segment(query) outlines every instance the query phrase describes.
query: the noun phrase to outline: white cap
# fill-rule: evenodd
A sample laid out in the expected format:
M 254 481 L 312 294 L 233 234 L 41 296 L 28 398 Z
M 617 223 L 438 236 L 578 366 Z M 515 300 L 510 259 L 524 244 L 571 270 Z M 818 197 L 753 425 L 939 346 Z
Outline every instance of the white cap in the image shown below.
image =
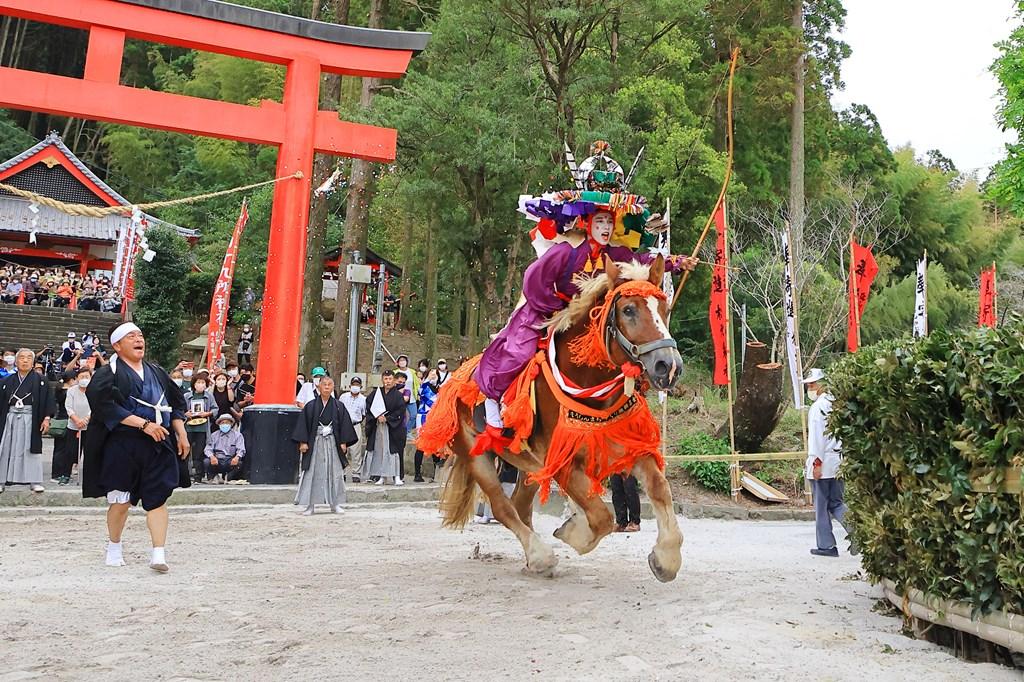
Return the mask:
M 67 336 L 67 338 L 71 339 L 76 338 L 76 334 L 73 332 L 69 332 Z
M 823 370 L 819 368 L 811 368 L 802 383 L 806 384 L 815 383 L 819 382 L 825 378 L 825 374 Z

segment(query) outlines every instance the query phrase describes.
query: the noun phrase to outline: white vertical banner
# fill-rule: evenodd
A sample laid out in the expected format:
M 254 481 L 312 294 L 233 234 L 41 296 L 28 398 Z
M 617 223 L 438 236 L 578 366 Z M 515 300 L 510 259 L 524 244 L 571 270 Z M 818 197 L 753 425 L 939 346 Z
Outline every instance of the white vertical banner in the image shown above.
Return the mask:
M 779 232 L 783 264 L 783 300 L 786 329 L 785 335 L 789 368 L 793 392 L 794 405 L 798 409 L 803 409 L 803 392 L 801 358 L 797 328 L 794 289 L 794 271 L 791 246 L 789 240 L 788 229 Z
M 913 338 L 920 338 L 928 335 L 927 289 L 927 281 L 926 277 L 927 269 L 927 255 L 926 252 L 917 265 L 917 273 L 915 289 L 915 305 L 913 323 Z

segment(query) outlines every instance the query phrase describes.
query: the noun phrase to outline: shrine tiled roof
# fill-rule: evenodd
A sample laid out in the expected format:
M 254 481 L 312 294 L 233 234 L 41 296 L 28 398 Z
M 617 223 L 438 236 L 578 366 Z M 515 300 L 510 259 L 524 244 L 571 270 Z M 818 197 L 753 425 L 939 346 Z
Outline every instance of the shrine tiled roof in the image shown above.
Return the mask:
M 103 181 L 70 150 L 56 132 L 51 132 L 46 138 L 20 154 L 0 164 L 0 175 L 3 183 L 64 202 L 100 206 L 114 205 L 131 206 L 130 202 Z M 0 230 L 29 233 L 33 231 L 31 220 L 36 217 L 37 223 L 34 229 L 38 234 L 89 240 L 116 241 L 118 231 L 129 219 L 118 215 L 99 218 L 73 216 L 40 205 L 38 213 L 30 211 L 31 202 L 8 192 L 0 191 Z M 144 214 L 151 225 L 168 224 L 185 238 L 198 238 L 198 231 L 163 222 L 155 217 Z M 48 149 L 63 156 L 66 162 L 90 183 L 92 188 L 64 164 L 45 153 Z M 5 173 L 38 156 L 40 160 L 3 177 Z

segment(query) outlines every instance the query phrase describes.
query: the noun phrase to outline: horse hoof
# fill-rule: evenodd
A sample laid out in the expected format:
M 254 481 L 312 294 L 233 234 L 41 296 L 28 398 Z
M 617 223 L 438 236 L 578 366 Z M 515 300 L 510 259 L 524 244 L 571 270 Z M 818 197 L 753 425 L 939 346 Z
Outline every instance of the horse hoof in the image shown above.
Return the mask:
M 541 577 L 545 577 L 549 578 L 554 577 L 555 569 L 558 562 L 558 557 L 553 554 L 551 556 L 538 559 L 528 563 L 524 569 L 527 573 Z
M 568 528 L 573 521 L 576 516 L 572 516 L 565 521 L 562 525 L 553 532 L 553 536 L 558 539 L 564 542 L 566 541 L 566 537 L 565 537 L 568 532 Z
M 665 583 L 673 581 L 676 577 L 676 573 L 667 571 L 662 567 L 653 550 L 648 556 L 648 562 L 654 576 L 661 582 Z

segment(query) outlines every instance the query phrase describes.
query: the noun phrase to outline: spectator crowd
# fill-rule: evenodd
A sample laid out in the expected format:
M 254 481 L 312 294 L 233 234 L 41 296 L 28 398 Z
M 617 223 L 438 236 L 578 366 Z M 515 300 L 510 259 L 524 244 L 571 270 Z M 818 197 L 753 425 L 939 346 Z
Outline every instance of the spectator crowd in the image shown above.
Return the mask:
M 120 312 L 122 302 L 119 293 L 112 287 L 110 278 L 102 274 L 82 276 L 79 272 L 68 268 L 32 268 L 9 264 L 0 264 L 0 301 L 5 303 L 67 308 L 106 312 Z

